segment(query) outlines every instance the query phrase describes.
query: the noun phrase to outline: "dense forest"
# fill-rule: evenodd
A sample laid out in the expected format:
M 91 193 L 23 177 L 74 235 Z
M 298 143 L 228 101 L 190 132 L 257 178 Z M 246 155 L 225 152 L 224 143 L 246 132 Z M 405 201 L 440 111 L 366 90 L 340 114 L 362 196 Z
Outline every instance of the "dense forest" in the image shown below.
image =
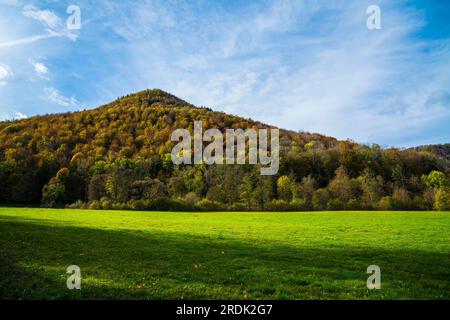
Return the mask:
M 160 90 L 148 90 L 122 97 L 111 103 L 92 110 L 70 113 L 37 116 L 17 121 L 0 122 L 0 204 L 37 205 L 52 207 L 152 210 L 198 210 L 202 211 L 223 210 L 247 211 L 336 210 L 450 210 L 450 161 L 447 153 L 442 154 L 443 148 L 428 146 L 423 148 L 402 150 L 394 148 L 384 149 L 377 145 L 368 146 L 316 134 L 280 130 L 280 169 L 276 176 L 261 176 L 257 165 L 174 165 L 171 160 L 171 150 L 175 143 L 169 138 L 175 128 L 185 128 L 193 132 L 193 121 L 202 121 L 204 128 L 232 129 L 265 128 L 271 127 L 255 121 L 192 105 Z

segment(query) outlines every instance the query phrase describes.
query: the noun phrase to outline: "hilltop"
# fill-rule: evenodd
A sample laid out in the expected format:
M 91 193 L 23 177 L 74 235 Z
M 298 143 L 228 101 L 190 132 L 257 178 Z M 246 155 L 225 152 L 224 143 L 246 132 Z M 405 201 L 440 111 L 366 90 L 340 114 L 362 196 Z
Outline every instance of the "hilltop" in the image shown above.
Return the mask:
M 117 106 L 133 106 L 138 105 L 147 107 L 152 106 L 179 107 L 190 107 L 195 108 L 195 106 L 171 94 L 159 89 L 148 89 L 133 94 L 129 94 L 125 96 L 121 97 L 114 101 L 104 106 L 104 107 Z

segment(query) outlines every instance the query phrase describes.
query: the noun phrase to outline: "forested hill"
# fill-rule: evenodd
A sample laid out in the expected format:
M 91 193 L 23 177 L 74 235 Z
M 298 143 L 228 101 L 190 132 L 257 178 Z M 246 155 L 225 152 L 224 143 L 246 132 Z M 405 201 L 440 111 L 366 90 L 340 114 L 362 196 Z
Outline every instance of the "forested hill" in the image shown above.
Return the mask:
M 425 209 L 442 208 L 441 201 L 445 202 L 450 163 L 434 152 L 409 150 L 383 149 L 376 145 L 369 147 L 316 134 L 280 130 L 281 159 L 279 173 L 275 176 L 261 176 L 256 165 L 176 166 L 171 162 L 170 153 L 174 143 L 169 140 L 172 130 L 179 128 L 193 129 L 194 120 L 201 120 L 204 129 L 218 128 L 222 131 L 228 128 L 265 128 L 270 126 L 255 121 L 195 106 L 161 90 L 146 90 L 141 92 L 125 96 L 96 109 L 70 113 L 39 116 L 12 122 L 0 122 L 0 203 L 15 204 L 41 204 L 45 206 L 85 206 L 95 208 L 170 209 L 201 209 L 260 210 L 385 209 L 395 208 Z
M 450 161 L 450 142 L 449 144 L 445 144 L 425 145 L 412 148 L 412 150 L 421 151 L 425 151 L 433 153 Z

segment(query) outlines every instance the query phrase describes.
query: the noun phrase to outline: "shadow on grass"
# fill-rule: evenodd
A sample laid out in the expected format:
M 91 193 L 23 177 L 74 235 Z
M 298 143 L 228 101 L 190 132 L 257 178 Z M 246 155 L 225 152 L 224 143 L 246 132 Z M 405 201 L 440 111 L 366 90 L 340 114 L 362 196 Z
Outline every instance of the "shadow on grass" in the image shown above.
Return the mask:
M 293 247 L 267 242 L 257 244 L 224 237 L 206 237 L 177 233 L 167 233 L 148 231 L 105 230 L 66 226 L 49 225 L 49 221 L 21 221 L 12 217 L 1 217 L 0 226 L 0 297 L 4 299 L 82 299 L 86 298 L 97 299 L 252 299 L 270 298 L 281 299 L 349 299 L 393 298 L 450 299 L 450 255 L 443 253 L 424 251 L 351 246 L 327 248 Z M 380 265 L 382 272 L 382 289 L 370 291 L 366 288 L 366 268 L 372 264 Z M 68 290 L 66 286 L 66 268 L 70 265 L 80 265 L 82 276 L 82 290 Z

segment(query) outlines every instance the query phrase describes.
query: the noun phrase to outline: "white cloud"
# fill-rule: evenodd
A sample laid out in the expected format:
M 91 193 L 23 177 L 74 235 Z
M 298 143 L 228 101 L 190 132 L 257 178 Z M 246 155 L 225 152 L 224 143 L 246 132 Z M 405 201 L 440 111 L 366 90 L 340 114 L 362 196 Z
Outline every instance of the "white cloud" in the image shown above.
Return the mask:
M 40 34 L 25 37 L 18 39 L 7 41 L 0 43 L 0 48 L 10 47 L 12 46 L 28 44 L 36 42 L 40 40 L 58 37 L 62 37 L 70 39 L 72 41 L 76 41 L 78 37 L 78 32 L 75 30 L 68 30 L 60 17 L 54 12 L 50 10 L 42 10 L 36 7 L 28 5 L 23 8 L 21 13 L 24 17 L 32 19 L 37 21 L 41 23 L 44 27 L 44 31 Z
M 78 101 L 73 97 L 66 97 L 61 94 L 58 90 L 52 87 L 46 87 L 44 90 L 45 95 L 46 99 L 54 103 L 64 107 L 71 107 L 73 108 L 78 106 Z
M 61 26 L 61 21 L 59 17 L 52 11 L 48 10 L 41 10 L 33 6 L 29 5 L 23 8 L 22 13 L 25 17 L 28 17 L 36 20 L 42 23 L 46 26 L 52 29 L 55 29 Z
M 0 63 L 0 86 L 6 85 L 7 81 L 6 83 L 7 78 L 11 77 L 13 73 L 12 72 L 9 66 L 5 64 Z
M 17 111 L 9 112 L 5 113 L 0 111 L 0 121 L 7 121 L 16 120 L 20 120 L 28 118 L 25 114 L 22 113 Z
M 44 39 L 52 38 L 57 36 L 58 38 L 59 34 L 48 32 L 50 33 L 45 34 L 28 37 L 10 41 L 2 43 L 0 43 L 0 48 L 15 46 L 15 45 L 28 44 Z
M 419 13 L 410 7 L 406 9 L 391 2 L 381 0 L 383 30 L 369 31 L 366 27 L 367 5 L 359 1 L 333 2 L 273 1 L 267 6 L 252 6 L 231 12 L 218 8 L 214 15 L 199 16 L 187 10 L 173 9 L 168 11 L 178 22 L 173 30 L 159 29 L 157 33 L 150 22 L 134 18 L 134 10 L 151 10 L 153 3 L 144 2 L 127 13 L 127 18 L 115 20 L 116 32 L 123 36 L 128 31 L 127 53 L 131 55 L 130 63 L 126 65 L 127 83 L 137 83 L 139 87 L 160 87 L 196 104 L 209 106 L 294 130 L 302 129 L 327 134 L 343 139 L 349 138 L 359 141 L 384 143 L 391 141 L 398 145 L 412 145 L 408 137 L 431 134 L 422 131 L 433 127 L 433 123 L 450 115 L 448 105 L 425 103 L 438 92 L 448 90 L 450 83 L 449 62 L 450 42 L 437 43 L 427 40 L 419 40 L 413 36 L 425 23 Z M 115 78 L 109 81 L 121 91 L 125 86 Z M 139 36 L 133 34 L 137 28 Z
M 15 112 L 13 118 L 15 120 L 20 120 L 28 118 L 27 115 L 24 114 L 20 112 Z
M 30 64 L 33 66 L 36 73 L 40 78 L 48 80 L 49 78 L 48 79 L 49 72 L 47 66 L 45 66 L 45 64 L 41 62 L 37 62 L 33 60 L 29 60 Z

